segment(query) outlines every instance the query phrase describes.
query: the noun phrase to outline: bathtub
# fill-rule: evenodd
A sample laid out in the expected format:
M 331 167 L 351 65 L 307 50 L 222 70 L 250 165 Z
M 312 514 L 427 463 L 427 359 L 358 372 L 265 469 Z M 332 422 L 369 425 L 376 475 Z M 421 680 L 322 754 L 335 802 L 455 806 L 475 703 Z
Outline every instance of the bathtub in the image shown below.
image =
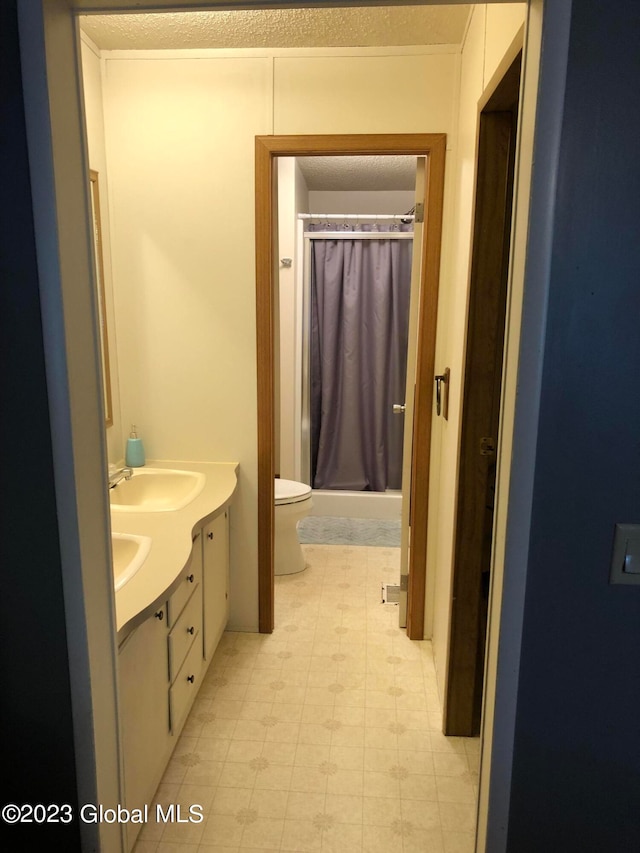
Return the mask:
M 401 520 L 402 495 L 401 491 L 371 492 L 335 490 L 320 490 L 314 489 L 312 493 L 313 505 L 311 516 L 325 516 L 355 518 L 368 518 L 392 520 Z

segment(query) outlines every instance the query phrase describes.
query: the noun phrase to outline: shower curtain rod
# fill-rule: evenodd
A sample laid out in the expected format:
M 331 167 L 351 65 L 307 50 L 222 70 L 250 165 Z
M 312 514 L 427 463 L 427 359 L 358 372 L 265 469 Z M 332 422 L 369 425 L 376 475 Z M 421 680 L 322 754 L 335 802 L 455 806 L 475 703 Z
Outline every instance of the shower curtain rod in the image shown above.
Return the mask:
M 400 215 L 394 214 L 385 215 L 373 214 L 339 214 L 299 213 L 298 218 L 303 220 L 307 219 L 334 220 L 344 220 L 348 219 L 359 220 L 402 220 L 413 221 L 416 216 L 404 214 Z

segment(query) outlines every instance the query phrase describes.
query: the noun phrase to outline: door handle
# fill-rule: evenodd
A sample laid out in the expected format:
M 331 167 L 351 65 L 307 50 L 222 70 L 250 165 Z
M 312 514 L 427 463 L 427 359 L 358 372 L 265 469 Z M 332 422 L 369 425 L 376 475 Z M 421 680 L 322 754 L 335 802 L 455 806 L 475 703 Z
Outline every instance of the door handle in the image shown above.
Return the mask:
M 436 415 L 440 416 L 441 412 L 443 413 L 445 420 L 448 420 L 448 389 L 450 373 L 450 369 L 446 368 L 443 374 L 435 376 L 436 388 Z M 443 391 L 443 383 L 445 387 Z
M 404 404 L 393 404 L 393 413 L 396 414 L 404 414 L 406 409 L 406 405 Z

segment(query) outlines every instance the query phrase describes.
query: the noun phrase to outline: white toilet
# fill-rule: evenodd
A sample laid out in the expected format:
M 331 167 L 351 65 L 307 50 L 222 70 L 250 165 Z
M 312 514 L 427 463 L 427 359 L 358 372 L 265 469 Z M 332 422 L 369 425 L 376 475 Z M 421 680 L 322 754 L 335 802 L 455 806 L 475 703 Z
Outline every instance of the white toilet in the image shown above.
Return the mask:
M 303 483 L 282 479 L 275 479 L 275 516 L 274 547 L 275 551 L 274 566 L 274 575 L 282 575 L 296 573 L 304 570 L 305 566 L 304 558 L 297 533 L 297 523 L 310 514 L 312 503 L 312 491 L 311 487 Z

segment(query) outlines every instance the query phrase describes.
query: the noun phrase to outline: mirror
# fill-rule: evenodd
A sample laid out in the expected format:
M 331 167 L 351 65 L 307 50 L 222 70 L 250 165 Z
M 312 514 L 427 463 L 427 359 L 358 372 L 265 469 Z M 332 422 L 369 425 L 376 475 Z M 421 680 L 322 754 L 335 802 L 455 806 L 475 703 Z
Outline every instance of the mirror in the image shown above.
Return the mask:
M 99 318 L 100 344 L 103 384 L 103 396 L 106 426 L 111 426 L 113 422 L 112 402 L 109 357 L 105 291 L 101 225 L 100 216 L 99 187 L 98 172 L 90 169 L 90 188 L 94 243 L 94 251 L 98 310 Z

